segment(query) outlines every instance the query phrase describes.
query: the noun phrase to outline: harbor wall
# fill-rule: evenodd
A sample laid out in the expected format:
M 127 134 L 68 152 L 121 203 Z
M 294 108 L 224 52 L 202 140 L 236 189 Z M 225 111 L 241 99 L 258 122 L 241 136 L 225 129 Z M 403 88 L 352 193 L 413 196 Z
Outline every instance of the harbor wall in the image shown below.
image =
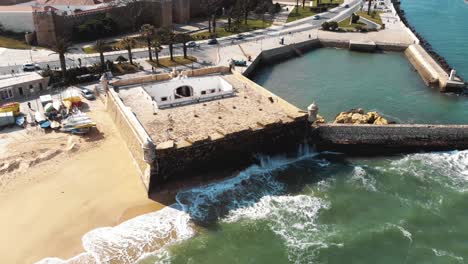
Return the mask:
M 405 54 L 409 61 L 417 71 L 426 84 L 430 86 L 435 86 L 440 87 L 441 85 L 440 74 L 434 68 L 428 60 L 428 57 L 423 55 L 424 51 L 423 49 L 418 49 L 419 45 L 415 44 L 416 45 L 412 45 L 405 50 Z
M 152 170 L 151 165 L 152 161 L 148 162 L 145 159 L 144 143 L 148 140 L 152 141 L 149 136 L 129 107 L 126 107 L 120 99 L 117 93 L 111 89 L 107 93 L 106 108 L 118 130 L 122 138 L 124 139 L 135 164 L 137 170 L 146 189 L 148 190 L 149 188 L 150 175 Z
M 433 125 L 411 124 L 387 125 L 361 125 L 339 124 L 322 124 L 312 128 L 311 138 L 311 142 L 315 144 L 319 150 L 327 150 L 338 151 L 355 155 L 380 153 L 384 154 L 411 151 L 428 151 L 441 150 L 468 149 L 468 125 Z
M 254 58 L 252 62 L 243 72 L 244 75 L 250 77 L 255 74 L 255 70 L 262 65 L 267 64 L 276 63 L 290 59 L 292 57 L 296 57 L 301 56 L 305 53 L 312 50 L 325 47 L 332 48 L 351 49 L 351 42 L 348 40 L 340 40 L 319 38 L 315 38 L 303 42 L 290 44 L 267 50 L 264 50 Z M 360 51 L 390 51 L 403 52 L 408 48 L 408 44 L 381 42 L 372 42 L 372 50 L 365 48 Z

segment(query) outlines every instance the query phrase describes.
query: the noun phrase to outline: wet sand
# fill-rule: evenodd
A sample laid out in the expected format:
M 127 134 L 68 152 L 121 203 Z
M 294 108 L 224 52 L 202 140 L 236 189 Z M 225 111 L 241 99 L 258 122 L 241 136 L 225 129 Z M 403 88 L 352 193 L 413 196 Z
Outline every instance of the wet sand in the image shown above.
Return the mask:
M 96 146 L 80 149 L 75 153 L 66 153 L 28 169 L 25 173 L 18 174 L 10 184 L 0 192 L 0 232 L 2 236 L 0 243 L 1 263 L 33 263 L 47 257 L 69 258 L 83 252 L 81 239 L 84 234 L 96 227 L 113 226 L 141 214 L 158 210 L 165 206 L 147 198 L 146 191 L 134 167 L 133 162 L 124 142 L 120 137 L 111 120 L 100 103 L 96 102 L 98 108 L 89 113 L 97 122 L 103 138 L 96 142 Z

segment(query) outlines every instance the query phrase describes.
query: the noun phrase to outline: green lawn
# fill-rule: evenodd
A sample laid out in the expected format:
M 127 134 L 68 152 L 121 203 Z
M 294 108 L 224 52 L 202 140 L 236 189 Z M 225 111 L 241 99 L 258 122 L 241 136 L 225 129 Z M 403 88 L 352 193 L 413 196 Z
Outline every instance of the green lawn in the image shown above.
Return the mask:
M 28 49 L 31 47 L 25 43 L 26 42 L 19 39 L 20 38 L 15 38 L 4 36 L 0 36 L 0 47 L 15 49 Z
M 320 3 L 323 4 L 341 4 L 345 1 L 343 0 L 321 0 Z M 313 1 L 313 6 L 316 7 L 317 7 L 317 0 Z
M 287 19 L 287 22 L 291 22 L 297 20 L 315 15 L 316 14 L 309 9 L 311 8 L 307 6 L 304 8 L 301 6 L 300 5 L 298 14 L 296 13 L 297 8 L 295 6 L 294 8 L 289 15 Z
M 173 61 L 171 61 L 169 57 L 161 58 L 159 60 L 159 66 L 157 65 L 156 60 L 153 56 L 153 61 L 146 61 L 149 63 L 153 66 L 157 68 L 158 67 L 171 67 L 183 65 L 187 65 L 197 61 L 197 58 L 192 56 L 187 56 L 187 59 L 182 56 L 175 56 Z
M 223 27 L 217 27 L 216 30 L 216 37 L 220 38 L 232 35 L 264 28 L 270 27 L 272 23 L 271 21 L 263 21 L 259 19 L 247 19 L 247 24 L 243 21 L 239 24 L 239 28 L 236 30 L 228 31 Z M 211 38 L 212 34 L 207 31 L 196 33 L 195 33 L 191 35 L 195 40 Z M 232 28 L 236 28 L 236 24 L 233 22 L 231 26 Z
M 362 22 L 359 22 L 350 24 L 351 18 L 352 17 L 348 17 L 348 18 L 338 23 L 339 27 L 345 29 L 355 29 L 357 26 L 362 27 L 366 27 L 366 24 Z
M 357 15 L 361 16 L 376 23 L 380 25 L 383 25 L 383 23 L 381 19 L 380 14 L 382 12 L 377 12 L 373 11 L 370 16 L 365 12 L 359 11 L 361 12 L 357 12 Z
M 119 46 L 117 41 L 113 41 L 108 43 L 109 47 L 109 49 L 105 51 L 107 52 L 112 51 L 123 50 L 122 47 Z M 135 37 L 136 44 L 134 48 L 146 48 L 147 46 L 146 41 L 142 39 L 139 37 Z M 83 51 L 87 54 L 97 53 L 97 52 L 94 47 L 94 46 L 83 47 Z

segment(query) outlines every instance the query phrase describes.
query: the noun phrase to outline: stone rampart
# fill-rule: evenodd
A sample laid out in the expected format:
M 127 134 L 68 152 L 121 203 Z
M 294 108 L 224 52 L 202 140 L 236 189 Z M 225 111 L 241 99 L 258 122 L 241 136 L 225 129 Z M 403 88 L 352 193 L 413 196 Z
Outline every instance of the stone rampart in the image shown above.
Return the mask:
M 123 138 L 126 143 L 132 157 L 135 163 L 137 170 L 140 175 L 141 179 L 147 190 L 149 189 L 150 181 L 150 175 L 152 171 L 151 164 L 153 160 L 147 161 L 145 159 L 145 153 L 144 151 L 145 143 L 152 140 L 133 113 L 130 108 L 125 106 L 118 96 L 118 94 L 111 89 L 110 89 L 107 94 L 106 108 L 118 129 L 122 138 Z
M 407 151 L 468 149 L 468 125 L 425 125 L 417 124 L 383 125 L 357 125 L 335 124 L 323 124 L 313 128 L 311 140 L 316 144 L 319 150 L 332 150 L 355 154 L 388 153 L 395 152 L 395 153 Z

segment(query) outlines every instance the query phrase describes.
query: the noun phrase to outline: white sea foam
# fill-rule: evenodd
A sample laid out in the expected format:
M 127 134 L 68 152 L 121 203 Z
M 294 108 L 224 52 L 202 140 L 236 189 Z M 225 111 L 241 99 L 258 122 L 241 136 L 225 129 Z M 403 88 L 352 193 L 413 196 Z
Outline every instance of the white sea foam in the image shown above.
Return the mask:
M 44 264 L 64 264 L 117 263 L 134 263 L 146 252 L 152 252 L 157 250 L 164 245 L 170 244 L 180 240 L 186 239 L 194 235 L 194 231 L 189 223 L 190 217 L 177 206 L 166 207 L 159 211 L 142 215 L 124 222 L 117 226 L 113 227 L 104 227 L 95 229 L 85 234 L 82 239 L 83 245 L 86 252 L 68 260 L 62 260 L 55 258 L 47 258 L 37 263 Z
M 428 153 L 410 154 L 399 160 L 392 162 L 390 170 L 401 173 L 413 175 L 419 178 L 424 179 L 430 176 L 432 180 L 439 180 L 433 175 L 437 175 L 440 177 L 448 177 L 453 187 L 460 191 L 466 191 L 468 188 L 468 150 L 462 151 L 438 152 Z
M 196 221 L 207 222 L 213 221 L 226 214 L 231 210 L 252 205 L 262 197 L 268 195 L 278 194 L 284 191 L 285 185 L 275 179 L 274 173 L 288 167 L 292 164 L 317 155 L 317 153 L 312 151 L 307 147 L 301 147 L 298 152 L 298 156 L 294 158 L 289 158 L 282 156 L 271 157 L 267 156 L 258 157 L 261 165 L 253 165 L 241 172 L 235 177 L 219 182 L 213 183 L 208 185 L 179 192 L 176 196 L 176 200 L 191 217 Z
M 242 207 L 231 211 L 227 217 L 222 220 L 226 222 L 251 221 L 266 220 L 272 231 L 282 238 L 289 250 L 289 260 L 295 263 L 302 263 L 313 256 L 315 250 L 330 246 L 329 244 L 325 243 L 320 229 L 324 227 L 316 224 L 316 219 L 320 210 L 329 207 L 329 204 L 321 199 L 315 197 L 304 195 L 298 195 L 294 196 L 266 196 L 261 198 L 258 202 L 251 206 L 247 207 Z M 343 246 L 337 244 L 333 246 Z
M 432 248 L 432 252 L 433 252 L 435 256 L 440 257 L 449 257 L 454 259 L 458 261 L 456 262 L 463 263 L 464 258 L 460 256 L 458 256 L 454 254 L 453 253 L 438 249 Z
M 366 190 L 375 192 L 377 191 L 376 184 L 376 180 L 369 174 L 366 171 L 363 167 L 359 166 L 355 166 L 354 168 L 352 177 L 350 178 L 351 182 L 356 184 L 356 183 L 363 186 Z

